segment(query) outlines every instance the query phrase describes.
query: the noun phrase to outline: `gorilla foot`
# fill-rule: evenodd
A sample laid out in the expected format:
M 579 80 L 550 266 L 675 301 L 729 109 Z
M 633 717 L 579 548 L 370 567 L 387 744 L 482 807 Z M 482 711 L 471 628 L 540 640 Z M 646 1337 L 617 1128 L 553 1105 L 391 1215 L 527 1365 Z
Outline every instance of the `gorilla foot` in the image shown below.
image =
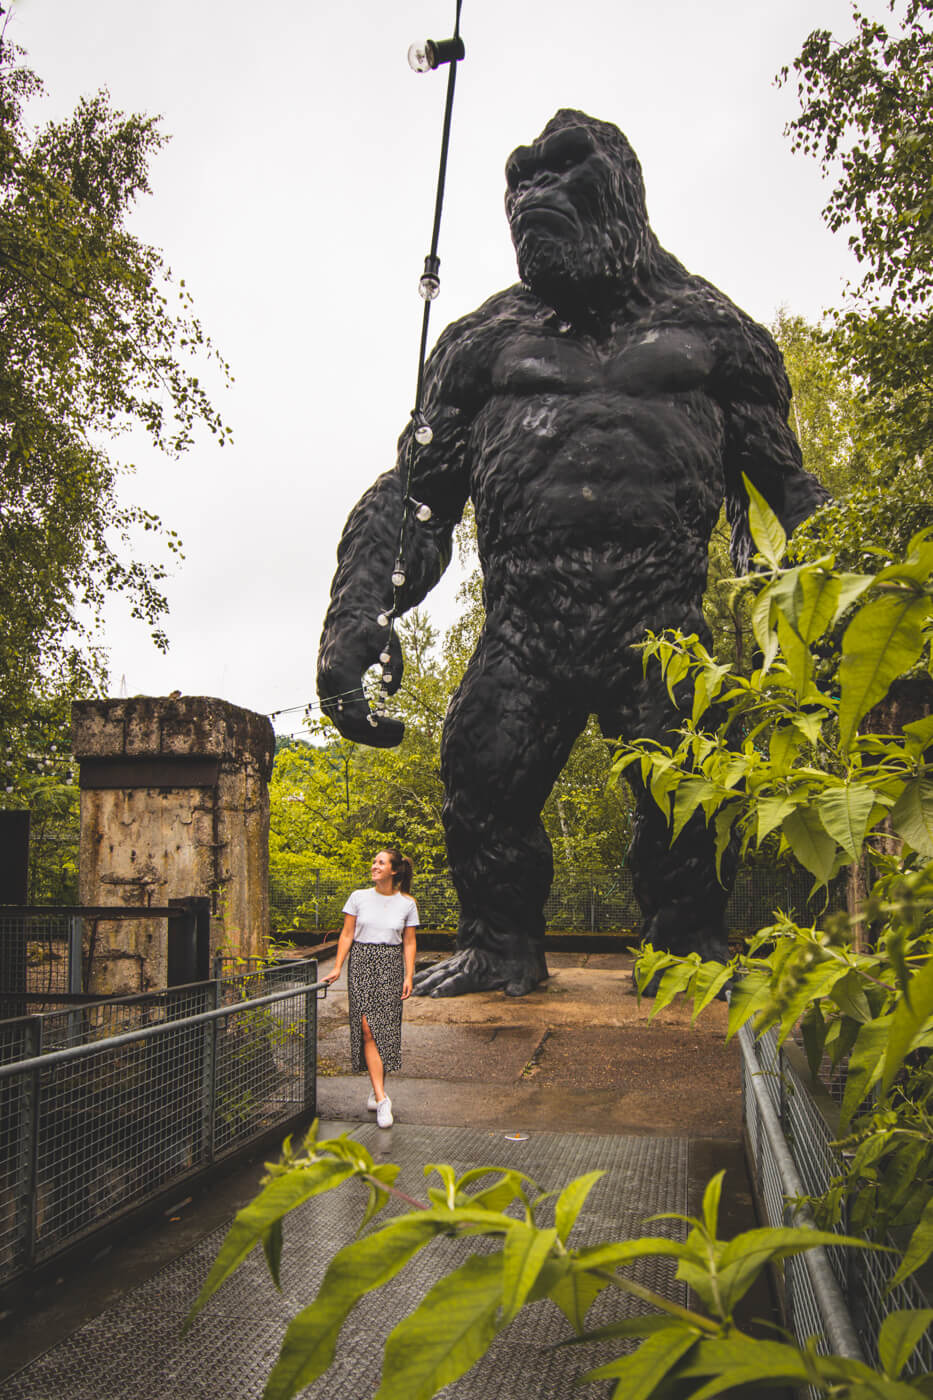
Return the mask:
M 507 957 L 478 948 L 469 948 L 462 950 L 435 966 L 418 973 L 414 980 L 414 992 L 416 996 L 446 997 L 501 988 L 510 996 L 523 996 L 532 991 L 549 976 L 542 949 L 531 949 L 524 955 Z

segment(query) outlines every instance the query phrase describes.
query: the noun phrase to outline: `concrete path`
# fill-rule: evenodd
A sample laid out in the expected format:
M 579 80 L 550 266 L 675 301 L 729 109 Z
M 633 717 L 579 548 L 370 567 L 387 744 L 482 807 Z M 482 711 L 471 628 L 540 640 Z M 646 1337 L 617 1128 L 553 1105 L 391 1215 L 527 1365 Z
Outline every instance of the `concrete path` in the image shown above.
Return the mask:
M 412 999 L 406 1006 L 403 1047 L 405 1073 L 389 1080 L 397 1123 L 381 1132 L 365 1108 L 369 1082 L 347 1073 L 346 995 L 339 983 L 321 1005 L 319 1109 L 334 1131 L 348 1129 L 383 1159 L 401 1163 L 403 1188 L 422 1196 L 425 1161 L 453 1161 L 458 1169 L 483 1164 L 519 1165 L 549 1189 L 598 1166 L 606 1171 L 580 1222 L 580 1243 L 641 1232 L 644 1216 L 666 1210 L 697 1212 L 705 1180 L 720 1167 L 727 1170 L 724 1235 L 754 1223 L 743 1159 L 737 1051 L 723 1044 L 726 1008 L 714 1005 L 695 1028 L 682 1010 L 666 1010 L 650 1023 L 651 1002 L 639 1006 L 630 988 L 629 957 L 560 954 L 551 956 L 552 979 L 543 989 L 519 1001 L 490 993 L 451 1000 Z M 161 1220 L 29 1297 L 6 1316 L 0 1400 L 151 1400 L 168 1395 L 194 1400 L 245 1400 L 260 1395 L 289 1317 L 311 1298 L 328 1258 L 357 1228 L 360 1204 L 345 1193 L 296 1211 L 286 1231 L 284 1293 L 276 1295 L 258 1256 L 224 1287 L 183 1342 L 179 1328 L 236 1210 L 253 1196 L 263 1167 L 248 1162 L 166 1212 Z M 604 1385 L 575 1390 L 571 1382 L 581 1360 L 577 1349 L 549 1351 L 564 1325 L 552 1304 L 540 1304 L 518 1319 L 474 1372 L 443 1393 L 457 1400 L 514 1400 L 611 1393 Z M 383 1337 L 437 1276 L 441 1261 L 423 1256 L 412 1278 L 397 1280 L 353 1314 L 333 1370 L 306 1393 L 331 1400 L 365 1400 L 376 1390 Z M 645 1275 L 644 1281 L 681 1300 L 681 1287 L 663 1270 Z M 768 1299 L 752 1299 L 752 1314 L 767 1312 Z M 594 1352 L 586 1358 L 593 1366 L 610 1354 Z

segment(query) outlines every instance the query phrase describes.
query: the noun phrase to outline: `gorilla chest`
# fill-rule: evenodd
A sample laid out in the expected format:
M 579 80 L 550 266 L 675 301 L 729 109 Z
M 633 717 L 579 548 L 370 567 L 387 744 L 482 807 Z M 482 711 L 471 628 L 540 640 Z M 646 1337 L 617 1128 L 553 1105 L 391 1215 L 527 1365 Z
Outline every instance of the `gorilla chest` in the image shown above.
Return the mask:
M 625 400 L 685 393 L 702 389 L 714 365 L 713 351 L 701 336 L 679 327 L 626 330 L 600 346 L 572 335 L 523 333 L 514 336 L 500 351 L 492 368 L 492 394 L 523 398 L 556 394 L 584 400 L 591 396 L 624 407 Z

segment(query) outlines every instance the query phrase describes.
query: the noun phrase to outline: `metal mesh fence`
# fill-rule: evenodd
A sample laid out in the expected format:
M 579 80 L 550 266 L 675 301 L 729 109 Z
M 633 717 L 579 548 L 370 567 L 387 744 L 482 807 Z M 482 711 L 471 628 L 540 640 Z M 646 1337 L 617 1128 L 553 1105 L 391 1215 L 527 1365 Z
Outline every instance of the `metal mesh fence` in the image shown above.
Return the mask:
M 316 988 L 311 984 L 303 982 L 254 999 L 39 1057 L 39 1017 L 28 1018 L 25 1025 L 7 1033 L 30 1058 L 0 1068 L 0 1282 L 60 1252 L 91 1231 L 247 1142 L 315 1107 Z
M 25 1057 L 24 1028 L 34 1022 L 39 1029 L 39 1054 L 104 1039 L 167 1021 L 183 1019 L 220 1005 L 229 1005 L 285 988 L 302 988 L 315 980 L 317 963 L 313 960 L 294 960 L 286 964 L 270 966 L 256 958 L 253 972 L 233 971 L 215 980 L 101 1000 L 77 997 L 60 997 L 63 1005 L 0 1021 L 0 1064 Z M 28 995 L 0 999 L 6 1007 L 31 1012 L 35 1006 L 47 1008 L 49 998 Z
M 613 870 L 557 871 L 544 911 L 548 932 L 634 932 L 642 920 L 633 889 L 631 871 L 625 866 Z M 270 880 L 270 904 L 273 930 L 281 934 L 314 933 L 339 929 L 342 923 L 342 910 L 351 889 L 369 886 L 368 870 L 301 876 L 271 873 Z M 813 878 L 801 871 L 754 866 L 740 869 L 726 915 L 730 931 L 741 936 L 770 923 L 777 908 L 811 921 L 824 909 L 824 900 L 807 902 Z M 418 873 L 413 890 L 423 928 L 455 930 L 458 921 L 459 903 L 449 875 Z M 828 908 L 844 908 L 842 885 L 832 888 Z
M 761 1115 L 752 1080 L 756 1079 L 774 1106 L 805 1195 L 819 1197 L 843 1168 L 833 1144 L 835 1131 L 831 1097 L 824 1085 L 813 1090 L 804 1061 L 794 1045 L 777 1046 L 777 1032 L 773 1029 L 756 1041 L 743 1033 L 743 1098 L 750 1159 L 760 1201 L 768 1225 L 779 1226 L 787 1222 L 788 1192 Z M 860 1337 L 868 1359 L 876 1366 L 881 1365 L 875 1341 L 882 1321 L 894 1308 L 926 1308 L 928 1300 L 913 1277 L 889 1293 L 885 1292 L 898 1266 L 899 1255 L 838 1248 L 826 1251 L 826 1258 L 845 1301 L 856 1334 Z M 826 1352 L 827 1301 L 818 1295 L 803 1255 L 778 1265 L 778 1281 L 787 1322 L 800 1342 L 816 1336 L 819 1350 Z M 933 1370 L 933 1339 L 925 1335 L 907 1368 L 910 1374 Z M 836 1227 L 837 1233 L 846 1234 L 848 1225 L 844 1217 Z
M 75 935 L 68 915 L 59 912 L 22 914 L 0 909 L 0 992 L 67 993 L 73 990 L 70 950 Z

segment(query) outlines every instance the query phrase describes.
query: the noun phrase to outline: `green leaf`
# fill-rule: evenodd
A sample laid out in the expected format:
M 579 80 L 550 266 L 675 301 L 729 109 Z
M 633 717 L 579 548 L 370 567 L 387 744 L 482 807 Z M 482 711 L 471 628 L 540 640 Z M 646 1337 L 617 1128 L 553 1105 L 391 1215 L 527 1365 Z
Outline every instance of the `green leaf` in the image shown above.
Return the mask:
M 339 1251 L 330 1262 L 314 1302 L 297 1314 L 287 1328 L 278 1359 L 268 1379 L 262 1400 L 291 1400 L 296 1393 L 322 1375 L 332 1363 L 340 1330 L 349 1313 L 363 1295 L 379 1287 L 398 1273 L 415 1253 L 444 1228 L 434 1213 L 424 1212 L 394 1220 L 380 1231 L 353 1242 Z
M 781 825 L 781 830 L 797 860 L 814 875 L 819 884 L 825 884 L 831 878 L 837 850 L 836 843 L 825 831 L 814 808 L 800 807 L 786 817 Z
M 671 844 L 675 841 L 686 824 L 703 801 L 716 794 L 715 785 L 703 777 L 686 777 L 678 784 L 674 800 Z
M 928 956 L 926 961 L 912 976 L 894 1010 L 886 1045 L 882 1078 L 882 1090 L 887 1092 L 919 1033 L 924 1029 L 933 1012 L 933 956 Z
M 502 1259 L 502 1278 L 501 1289 L 503 1313 L 503 1324 L 511 1321 L 524 1304 L 549 1256 L 557 1238 L 557 1229 L 540 1229 L 521 1223 L 517 1223 L 506 1235 Z
M 748 496 L 749 506 L 749 529 L 758 551 L 773 569 L 779 569 L 786 552 L 787 539 L 786 534 L 777 517 L 765 499 L 752 484 L 744 472 L 742 478 Z
M 928 859 L 933 858 L 933 781 L 929 778 L 917 778 L 907 783 L 896 803 L 889 813 L 889 819 L 896 832 L 915 850 Z
M 724 1317 L 730 1317 L 737 1304 L 769 1264 L 819 1246 L 834 1247 L 873 1248 L 864 1239 L 806 1227 L 761 1227 L 738 1235 L 721 1245 L 717 1263 L 717 1292 Z M 681 1264 L 678 1268 L 679 1277 L 683 1268 Z
M 555 1207 L 555 1225 L 560 1243 L 565 1243 L 588 1196 L 594 1185 L 605 1173 L 601 1170 L 596 1170 L 572 1180 L 561 1192 Z
M 608 1279 L 601 1279 L 589 1272 L 574 1269 L 569 1272 L 554 1286 L 550 1290 L 548 1296 L 558 1306 L 578 1335 L 583 1334 L 586 1315 L 594 1300 L 609 1284 Z
M 276 1222 L 293 1209 L 319 1193 L 332 1189 L 356 1173 L 354 1164 L 332 1158 L 322 1158 L 309 1167 L 291 1170 L 286 1174 L 275 1177 L 265 1186 L 253 1202 L 238 1212 L 203 1287 L 186 1320 L 186 1329 L 204 1304 L 258 1243 L 264 1241 Z
M 896 1380 L 933 1321 L 933 1309 L 892 1310 L 884 1319 L 878 1332 L 878 1352 L 885 1374 Z
M 773 778 L 782 778 L 791 771 L 795 759 L 803 741 L 803 736 L 795 725 L 789 723 L 776 726 L 772 732 L 769 743 L 769 757 Z
M 281 1219 L 276 1219 L 263 1236 L 263 1247 L 268 1269 L 276 1287 L 280 1289 L 280 1269 L 282 1246 L 282 1224 Z
M 906 1250 L 896 1272 L 888 1286 L 888 1292 L 902 1282 L 924 1264 L 933 1252 L 933 1196 L 925 1204 L 921 1217 L 912 1233 Z
M 723 1179 L 725 1174 L 724 1170 L 715 1174 L 709 1181 L 704 1191 L 703 1202 L 703 1220 L 710 1238 L 715 1239 L 717 1234 L 718 1216 Z
M 875 807 L 876 796 L 874 789 L 866 784 L 847 783 L 840 787 L 829 787 L 816 797 L 816 806 L 820 820 L 827 833 L 843 848 L 853 861 L 859 860 L 870 818 Z
M 868 1022 L 860 1028 L 850 1053 L 842 1102 L 840 1108 L 840 1126 L 845 1129 L 857 1109 L 881 1074 L 893 1017 L 886 1015 Z
M 431 1288 L 419 1306 L 393 1329 L 386 1342 L 382 1382 L 373 1400 L 430 1400 L 438 1391 L 466 1373 L 483 1356 L 500 1329 L 496 1318 L 502 1295 L 502 1259 L 501 1255 L 475 1255 Z
M 613 1393 L 617 1400 L 650 1400 L 674 1366 L 697 1342 L 697 1332 L 685 1327 L 680 1331 L 671 1327 L 647 1338 L 637 1351 L 584 1374 L 582 1380 L 618 1379 L 619 1383 Z
M 923 626 L 930 614 L 930 600 L 907 588 L 892 594 L 884 594 L 861 607 L 847 628 L 843 638 L 843 654 L 839 671 L 840 695 L 840 742 L 844 751 L 850 748 L 859 722 L 872 707 L 886 695 L 892 681 L 911 667 L 919 657 L 923 644 Z
M 757 818 L 756 843 L 760 846 L 770 832 L 780 825 L 786 817 L 796 810 L 798 804 L 795 798 L 782 794 L 760 797 L 756 802 Z
M 779 1342 L 749 1337 L 735 1329 L 726 1336 L 700 1340 L 687 1361 L 678 1367 L 678 1378 L 712 1376 L 716 1378 L 706 1386 L 690 1391 L 691 1400 L 705 1400 L 738 1387 L 760 1384 L 787 1386 L 807 1383 L 811 1378 L 805 1359 L 796 1347 Z

